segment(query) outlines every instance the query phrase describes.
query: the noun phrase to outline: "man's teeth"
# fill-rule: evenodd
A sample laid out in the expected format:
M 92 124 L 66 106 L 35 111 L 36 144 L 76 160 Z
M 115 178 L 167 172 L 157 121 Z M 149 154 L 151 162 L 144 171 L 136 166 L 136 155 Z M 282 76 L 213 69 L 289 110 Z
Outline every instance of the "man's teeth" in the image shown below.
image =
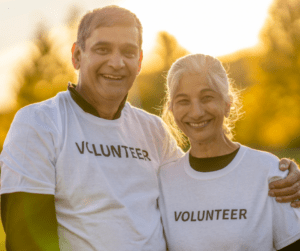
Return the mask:
M 193 127 L 203 127 L 209 123 L 211 121 L 209 120 L 199 123 L 188 123 Z
M 103 75 L 103 77 L 115 80 L 119 80 L 122 79 L 122 76 L 118 76 L 108 75 Z

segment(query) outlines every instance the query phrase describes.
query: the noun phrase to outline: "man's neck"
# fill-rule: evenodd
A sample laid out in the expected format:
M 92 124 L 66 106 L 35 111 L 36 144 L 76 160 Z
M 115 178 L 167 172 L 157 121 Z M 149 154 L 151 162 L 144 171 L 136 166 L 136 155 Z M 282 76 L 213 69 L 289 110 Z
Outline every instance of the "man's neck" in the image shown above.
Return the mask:
M 68 87 L 71 92 L 72 96 L 75 101 L 83 110 L 96 116 L 102 118 L 109 120 L 111 120 L 119 118 L 121 114 L 121 112 L 125 104 L 127 98 L 127 94 L 122 100 L 106 100 L 102 98 L 99 98 L 96 102 L 91 99 L 89 99 L 89 96 L 85 94 L 85 93 L 82 88 L 73 84 L 69 83 L 69 87 Z
M 101 100 L 101 102 L 91 102 L 91 103 L 97 111 L 100 117 L 108 120 L 112 120 L 114 119 L 122 100 L 120 100 L 120 102 L 113 101 L 115 102 L 110 102 L 105 100 Z
M 96 100 L 93 99 L 82 90 L 84 89 L 76 88 L 77 92 L 89 103 L 96 109 L 100 117 L 109 120 L 113 120 L 115 116 L 122 101 L 122 99 L 118 100 L 108 100 L 104 98 L 100 98 Z

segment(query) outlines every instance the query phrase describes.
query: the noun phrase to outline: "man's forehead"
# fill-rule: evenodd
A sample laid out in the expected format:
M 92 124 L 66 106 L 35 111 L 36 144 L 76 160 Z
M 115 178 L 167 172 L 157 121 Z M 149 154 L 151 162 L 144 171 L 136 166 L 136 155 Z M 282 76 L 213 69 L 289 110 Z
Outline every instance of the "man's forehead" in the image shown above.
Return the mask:
M 93 41 L 93 43 L 97 43 L 100 41 L 110 43 L 108 42 L 120 41 L 118 42 L 130 43 L 134 45 L 138 46 L 139 42 L 138 34 L 138 30 L 136 27 L 132 26 L 99 26 L 92 31 L 90 36 L 87 40 Z

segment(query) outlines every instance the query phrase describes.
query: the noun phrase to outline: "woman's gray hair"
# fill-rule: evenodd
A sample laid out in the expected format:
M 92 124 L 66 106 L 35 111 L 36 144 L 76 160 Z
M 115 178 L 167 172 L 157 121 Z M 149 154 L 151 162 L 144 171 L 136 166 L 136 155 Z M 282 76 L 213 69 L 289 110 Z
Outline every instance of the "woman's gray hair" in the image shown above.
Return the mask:
M 223 127 L 225 135 L 231 140 L 233 137 L 232 130 L 236 121 L 237 121 L 240 116 L 240 110 L 241 108 L 239 100 L 239 90 L 234 89 L 221 62 L 217 59 L 211 56 L 202 54 L 191 54 L 180 58 L 174 62 L 167 74 L 167 91 L 164 105 L 162 113 L 162 117 L 168 126 L 168 129 L 175 138 L 180 146 L 184 146 L 186 143 L 184 139 L 185 138 L 175 122 L 172 112 L 170 111 L 170 107 L 172 107 L 173 97 L 184 74 L 193 74 L 201 76 L 205 76 L 210 87 L 221 95 L 226 104 L 230 104 L 231 107 L 229 116 L 224 118 L 224 122 Z
M 173 99 L 173 96 L 178 86 L 183 74 L 195 74 L 203 76 L 206 76 L 208 83 L 212 89 L 221 94 L 223 99 L 228 103 L 230 102 L 229 89 L 229 83 L 226 71 L 219 60 L 211 56 L 202 54 L 192 54 L 183 57 L 177 60 L 171 67 L 168 73 L 167 78 L 167 85 L 171 100 Z

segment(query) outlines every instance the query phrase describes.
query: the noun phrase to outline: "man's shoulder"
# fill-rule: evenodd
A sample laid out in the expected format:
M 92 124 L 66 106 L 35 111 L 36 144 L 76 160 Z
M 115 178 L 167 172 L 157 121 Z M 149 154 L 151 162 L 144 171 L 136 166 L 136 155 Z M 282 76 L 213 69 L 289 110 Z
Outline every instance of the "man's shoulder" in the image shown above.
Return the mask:
M 167 178 L 171 178 L 172 179 L 172 176 L 175 175 L 175 176 L 182 172 L 184 170 L 183 168 L 186 163 L 188 160 L 189 152 L 186 152 L 180 157 L 176 159 L 174 159 L 161 166 L 160 165 L 159 175 Z
M 59 113 L 63 112 L 63 108 L 62 110 L 61 107 L 67 98 L 67 92 L 60 92 L 55 96 L 49 99 L 39 102 L 28 105 L 22 108 L 16 113 L 15 118 L 14 120 L 18 122 L 23 122 L 34 123 L 37 119 L 41 119 L 43 120 L 47 118 L 50 119 L 56 117 L 57 117 L 58 113 Z
M 134 117 L 135 115 L 137 118 L 146 120 L 147 122 L 152 121 L 154 122 L 152 123 L 157 123 L 161 124 L 163 123 L 162 119 L 158 116 L 154 114 L 152 114 L 140 108 L 132 106 L 128 101 L 126 104 L 126 109 L 132 113 Z

